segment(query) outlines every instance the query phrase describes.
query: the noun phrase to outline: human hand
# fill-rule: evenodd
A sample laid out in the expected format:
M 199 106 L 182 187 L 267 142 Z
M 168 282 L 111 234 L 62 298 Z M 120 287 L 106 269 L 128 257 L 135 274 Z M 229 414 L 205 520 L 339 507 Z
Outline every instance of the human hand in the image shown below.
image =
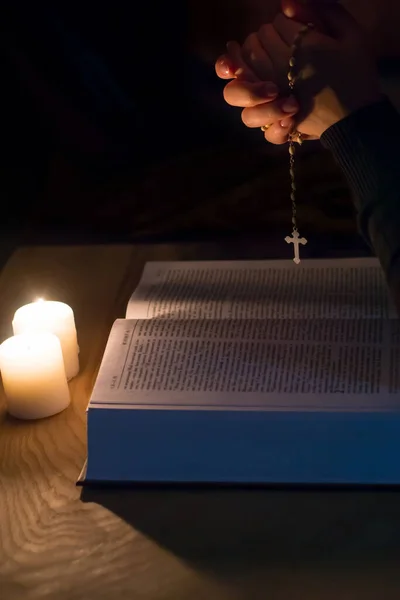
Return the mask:
M 308 33 L 302 44 L 297 63 L 301 75 L 296 84 L 296 97 L 301 107 L 296 119 L 296 127 L 302 134 L 319 138 L 326 129 L 355 110 L 378 100 L 380 96 L 377 73 L 372 61 L 369 57 L 361 31 L 350 15 L 341 6 L 305 7 L 292 0 L 283 0 L 283 8 L 287 14 L 317 23 L 317 29 Z M 240 73 L 225 89 L 225 97 L 228 103 L 246 107 L 242 114 L 245 124 L 252 127 L 259 127 L 264 123 L 267 107 L 262 105 L 241 104 L 241 98 L 248 94 L 250 77 L 258 79 L 274 79 L 282 91 L 287 91 L 287 73 L 292 43 L 302 25 L 280 13 L 272 25 L 265 25 L 256 33 L 250 35 L 241 49 L 242 63 L 237 67 L 237 45 L 233 46 L 235 53 L 229 49 L 228 55 L 217 63 L 217 73 L 226 78 L 231 77 L 233 68 Z M 264 135 L 270 142 L 279 143 L 287 139 L 277 127 L 279 123 L 275 123 Z
M 268 106 L 262 102 L 256 91 L 261 88 L 256 82 L 268 81 L 272 84 L 275 74 L 272 62 L 265 51 L 265 46 L 259 38 L 269 36 L 272 42 L 276 43 L 278 49 L 286 53 L 287 49 L 282 44 L 280 39 L 272 25 L 265 25 L 259 32 L 250 34 L 242 48 L 235 40 L 227 43 L 227 53 L 219 58 L 215 65 L 217 74 L 221 79 L 235 79 L 224 87 L 224 97 L 228 104 L 244 108 L 242 112 L 242 120 L 249 127 L 260 127 L 260 118 L 263 122 L 261 126 L 264 130 L 265 138 L 273 144 L 282 144 L 287 142 L 289 134 L 295 127 L 295 117 L 300 108 L 296 98 L 288 92 L 287 72 L 289 67 L 289 54 L 286 61 L 286 71 L 283 76 L 283 87 L 287 95 L 268 102 Z M 310 5 L 312 0 L 303 0 L 307 2 L 307 6 L 300 4 L 296 7 L 299 16 L 304 24 L 311 20 Z M 282 8 L 293 14 L 292 0 L 282 0 Z M 330 3 L 338 0 L 313 0 L 315 2 Z M 303 139 L 316 139 L 314 135 L 302 135 Z M 315 14 L 311 14 L 316 21 Z M 256 107 L 256 110 L 248 110 Z
M 249 127 L 268 127 L 264 137 L 273 144 L 282 144 L 286 142 L 289 134 L 295 125 L 294 117 L 299 110 L 298 102 L 292 97 L 278 97 L 279 89 L 273 81 L 273 74 L 269 64 L 264 65 L 260 62 L 257 74 L 244 60 L 241 46 L 236 42 L 232 41 L 227 44 L 227 54 L 221 57 L 216 64 L 216 73 L 223 79 L 234 79 L 224 87 L 224 98 L 229 105 L 245 108 L 242 112 L 242 120 Z M 263 119 L 262 125 L 252 125 L 252 112 L 247 109 L 256 109 L 262 111 Z M 250 120 L 246 120 L 249 113 Z M 260 75 L 261 68 L 263 71 Z

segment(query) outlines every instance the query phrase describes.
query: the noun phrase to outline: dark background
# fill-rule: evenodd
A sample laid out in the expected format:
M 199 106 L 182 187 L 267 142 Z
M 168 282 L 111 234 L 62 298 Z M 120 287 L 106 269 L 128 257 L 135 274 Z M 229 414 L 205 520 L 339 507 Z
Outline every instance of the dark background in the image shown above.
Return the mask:
M 285 149 L 268 147 L 259 132 L 249 131 L 240 123 L 240 112 L 225 105 L 222 96 L 223 83 L 215 76 L 213 64 L 228 38 L 243 36 L 275 14 L 279 1 L 169 2 L 65 2 L 31 2 L 18 0 L 1 4 L 1 38 L 3 93 L 1 186 L 3 231 L 23 230 L 30 235 L 61 235 L 62 231 L 143 237 L 240 234 L 259 234 L 285 227 L 289 213 L 287 198 L 287 158 Z M 316 144 L 310 144 L 304 152 L 300 176 L 305 191 L 303 221 L 310 231 L 356 236 L 354 217 L 348 189 L 331 160 Z M 395 2 L 388 0 L 363 7 L 355 0 L 349 3 L 360 18 L 379 54 L 382 73 L 397 82 L 397 47 L 387 26 L 397 17 Z

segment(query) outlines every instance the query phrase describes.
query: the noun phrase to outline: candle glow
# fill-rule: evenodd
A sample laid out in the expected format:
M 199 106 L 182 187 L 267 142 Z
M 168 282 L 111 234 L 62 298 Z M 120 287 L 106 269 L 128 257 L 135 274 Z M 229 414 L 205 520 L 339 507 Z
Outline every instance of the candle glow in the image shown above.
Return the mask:
M 47 332 L 52 333 L 58 337 L 60 341 L 64 360 L 66 374 L 68 380 L 77 375 L 79 371 L 79 359 L 78 355 L 79 351 L 74 316 L 72 308 L 63 302 L 49 301 L 40 298 L 35 301 L 20 308 L 16 311 L 13 321 L 13 329 L 14 335 L 30 332 Z

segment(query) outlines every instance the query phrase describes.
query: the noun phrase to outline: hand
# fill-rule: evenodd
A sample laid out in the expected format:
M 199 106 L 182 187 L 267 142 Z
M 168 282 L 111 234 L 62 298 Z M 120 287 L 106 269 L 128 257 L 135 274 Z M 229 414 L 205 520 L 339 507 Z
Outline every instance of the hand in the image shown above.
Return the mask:
M 378 100 L 380 95 L 377 73 L 365 47 L 364 41 L 359 28 L 350 15 L 340 6 L 327 6 L 317 10 L 303 7 L 291 0 L 285 0 L 284 7 L 287 14 L 293 15 L 297 14 L 318 24 L 319 29 L 311 32 L 304 38 L 298 57 L 298 68 L 303 76 L 298 80 L 295 90 L 302 111 L 297 116 L 297 129 L 304 134 L 319 138 L 326 129 L 355 110 Z M 272 25 L 265 25 L 256 33 L 248 37 L 241 51 L 241 58 L 252 77 L 274 79 L 281 89 L 287 91 L 287 67 L 291 52 L 291 44 L 302 25 L 280 13 Z M 261 105 L 254 106 L 248 105 L 243 114 L 243 121 L 249 126 L 258 127 L 263 124 L 266 108 Z M 238 79 L 227 86 L 224 94 L 228 102 L 235 105 L 239 104 L 240 96 L 248 91 L 248 83 Z M 230 50 L 225 64 L 223 60 L 218 63 L 217 70 L 221 76 L 221 70 L 225 69 L 224 77 L 231 76 L 227 68 L 236 68 L 236 57 Z M 272 126 L 266 133 L 266 139 L 276 143 L 275 130 Z M 242 63 L 238 68 L 244 70 L 238 74 L 241 78 L 247 73 Z M 226 90 L 231 86 L 231 91 Z
M 299 110 L 299 106 L 295 98 L 278 98 L 279 91 L 277 86 L 271 81 L 261 81 L 273 78 L 272 72 L 265 71 L 261 77 L 245 62 L 240 45 L 236 42 L 228 42 L 227 47 L 228 53 L 220 58 L 216 64 L 216 73 L 223 79 L 235 79 L 224 87 L 224 98 L 229 105 L 240 107 L 245 107 L 242 113 L 242 120 L 249 127 L 259 127 L 269 125 L 269 129 L 264 133 L 267 140 L 275 144 L 284 144 L 288 139 L 288 135 L 295 125 L 294 117 Z M 252 125 L 252 109 L 258 106 L 263 115 L 263 124 Z

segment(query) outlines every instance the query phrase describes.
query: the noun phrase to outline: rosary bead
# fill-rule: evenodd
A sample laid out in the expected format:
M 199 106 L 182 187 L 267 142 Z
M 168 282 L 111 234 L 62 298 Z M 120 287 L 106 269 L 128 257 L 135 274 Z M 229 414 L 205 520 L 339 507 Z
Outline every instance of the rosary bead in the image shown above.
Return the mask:
M 290 197 L 292 205 L 292 220 L 293 230 L 292 237 L 287 236 L 284 240 L 288 243 L 293 243 L 295 250 L 295 256 L 293 260 L 296 264 L 300 264 L 299 248 L 299 244 L 306 244 L 307 240 L 299 237 L 297 226 L 296 188 L 295 175 L 295 142 L 302 144 L 302 137 L 299 132 L 293 131 L 289 136 L 289 141 L 290 169 L 289 167 L 291 189 L 290 193 Z M 310 23 L 301 28 L 295 38 L 291 50 L 291 55 L 289 59 L 289 70 L 287 75 L 290 90 L 294 91 L 295 85 L 300 75 L 295 68 L 297 62 L 296 57 L 296 53 L 300 48 L 304 37 L 314 26 Z

